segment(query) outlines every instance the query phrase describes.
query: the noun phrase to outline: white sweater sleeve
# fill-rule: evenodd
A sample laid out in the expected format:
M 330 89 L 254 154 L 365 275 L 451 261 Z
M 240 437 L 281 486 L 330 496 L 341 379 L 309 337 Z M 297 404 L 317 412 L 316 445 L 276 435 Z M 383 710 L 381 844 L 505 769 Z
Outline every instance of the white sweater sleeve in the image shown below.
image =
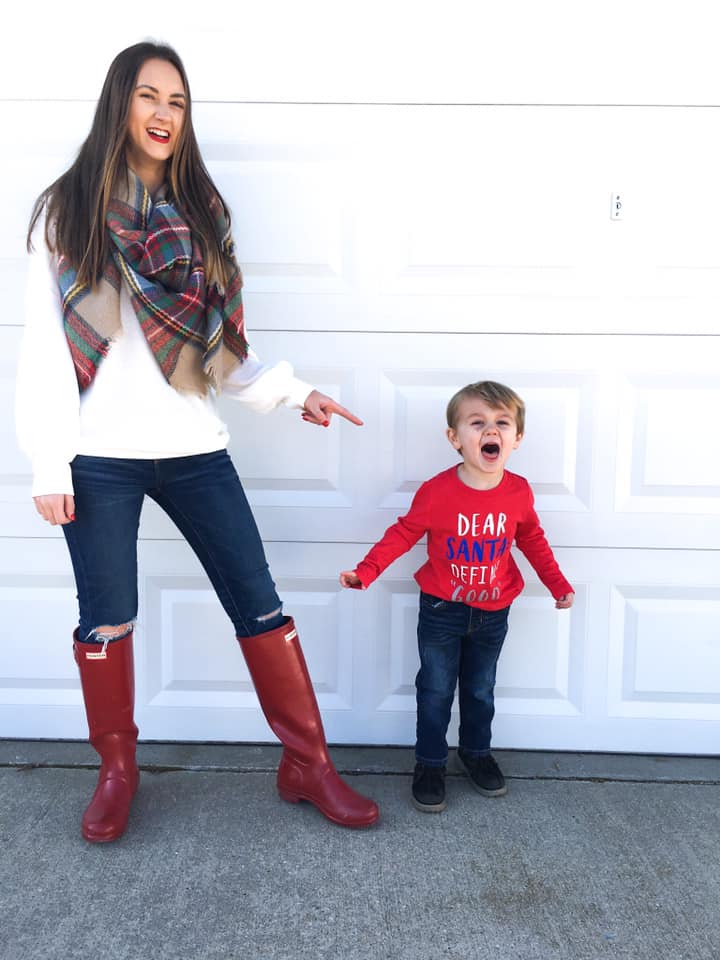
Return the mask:
M 302 408 L 307 397 L 314 390 L 313 386 L 295 377 L 292 366 L 285 360 L 272 365 L 264 364 L 253 351 L 250 349 L 246 358 L 223 383 L 223 392 L 237 401 L 247 405 L 256 412 L 266 413 L 281 405 L 296 408 Z
M 35 251 L 30 255 L 25 296 L 25 326 L 21 344 L 16 390 L 16 428 L 20 448 L 31 458 L 33 470 L 32 496 L 73 493 L 70 464 L 77 452 L 79 432 L 79 391 L 70 350 L 64 333 L 59 291 L 50 253 L 44 241 L 42 220 L 34 233 Z

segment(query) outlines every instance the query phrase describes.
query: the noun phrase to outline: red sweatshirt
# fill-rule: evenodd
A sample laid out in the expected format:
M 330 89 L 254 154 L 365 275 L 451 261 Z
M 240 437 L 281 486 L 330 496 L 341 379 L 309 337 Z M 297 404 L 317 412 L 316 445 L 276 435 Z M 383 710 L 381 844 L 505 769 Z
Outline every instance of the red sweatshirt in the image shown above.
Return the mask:
M 479 490 L 466 486 L 457 475 L 457 467 L 453 466 L 422 484 L 415 495 L 409 512 L 389 528 L 355 570 L 363 586 L 367 587 L 396 559 L 411 548 L 426 533 L 428 559 L 414 576 L 422 591 L 447 600 L 460 601 L 471 606 L 492 610 L 507 607 L 520 593 L 525 583 L 509 549 L 515 541 L 555 600 L 574 590 L 561 573 L 535 512 L 532 490 L 524 478 L 506 470 L 498 486 L 489 490 Z

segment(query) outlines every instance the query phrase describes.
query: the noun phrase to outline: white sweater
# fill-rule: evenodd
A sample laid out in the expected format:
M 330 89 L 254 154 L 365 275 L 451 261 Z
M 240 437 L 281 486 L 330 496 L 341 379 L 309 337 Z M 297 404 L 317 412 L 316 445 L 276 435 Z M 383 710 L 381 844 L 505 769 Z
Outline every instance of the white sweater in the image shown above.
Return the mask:
M 230 436 L 217 411 L 214 394 L 200 397 L 179 393 L 167 383 L 138 323 L 123 282 L 120 303 L 122 332 L 99 365 L 93 384 L 80 395 L 70 351 L 64 333 L 59 291 L 52 257 L 44 243 L 41 223 L 35 231 L 36 251 L 30 257 L 25 308 L 25 328 L 21 347 L 16 396 L 16 425 L 20 446 L 33 462 L 32 496 L 73 492 L 70 463 L 77 454 L 124 458 L 159 459 L 212 452 L 226 447 Z M 253 351 L 223 384 L 224 393 L 260 412 L 268 412 L 279 405 L 301 408 L 314 387 L 294 377 L 290 363 L 263 364 Z

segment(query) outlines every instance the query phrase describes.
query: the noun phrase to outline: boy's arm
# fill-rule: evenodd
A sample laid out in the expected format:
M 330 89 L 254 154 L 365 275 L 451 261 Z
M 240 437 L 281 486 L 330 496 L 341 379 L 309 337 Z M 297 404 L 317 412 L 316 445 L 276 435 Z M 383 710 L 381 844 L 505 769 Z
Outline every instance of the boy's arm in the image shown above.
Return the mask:
M 528 505 L 522 520 L 518 522 L 515 534 L 515 542 L 555 600 L 557 608 L 567 608 L 573 605 L 574 590 L 562 573 L 550 547 L 535 510 L 532 495 L 530 491 Z
M 427 484 L 423 484 L 418 490 L 408 513 L 387 529 L 381 540 L 373 546 L 354 571 L 344 571 L 340 576 L 340 581 L 343 586 L 358 589 L 365 589 L 395 560 L 414 546 L 427 531 L 429 525 L 431 494 Z

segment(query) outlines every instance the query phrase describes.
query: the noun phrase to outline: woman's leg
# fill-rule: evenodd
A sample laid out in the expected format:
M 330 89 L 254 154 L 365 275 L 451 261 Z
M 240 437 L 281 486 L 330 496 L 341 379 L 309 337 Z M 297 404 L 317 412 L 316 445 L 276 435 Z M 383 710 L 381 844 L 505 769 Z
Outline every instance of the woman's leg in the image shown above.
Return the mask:
M 148 493 L 171 518 L 200 560 L 238 636 L 248 636 L 263 632 L 283 624 L 282 606 L 269 571 L 262 543 L 242 486 L 228 454 L 223 450 L 215 453 L 157 461 L 158 483 Z
M 79 669 L 91 743 L 100 755 L 102 762 L 96 789 L 82 819 L 82 835 L 91 842 L 106 842 L 118 838 L 126 828 L 131 800 L 137 788 L 138 776 L 135 753 L 138 731 L 134 721 L 134 673 L 132 643 L 133 623 L 137 613 L 137 583 L 136 540 L 143 495 L 140 480 L 142 469 L 138 462 L 78 456 L 72 465 L 77 520 L 63 527 L 74 570 L 80 610 L 80 624 L 74 635 L 74 654 Z
M 267 721 L 285 747 L 278 772 L 278 790 L 283 798 L 293 803 L 303 798 L 317 806 L 326 817 L 339 824 L 354 827 L 367 826 L 378 820 L 377 804 L 352 790 L 338 775 L 328 753 L 319 710 L 293 621 L 282 615 L 282 607 L 269 572 L 260 536 L 237 474 L 225 450 L 214 454 L 161 463 L 162 483 L 149 493 L 174 521 L 200 559 L 235 629 Z

